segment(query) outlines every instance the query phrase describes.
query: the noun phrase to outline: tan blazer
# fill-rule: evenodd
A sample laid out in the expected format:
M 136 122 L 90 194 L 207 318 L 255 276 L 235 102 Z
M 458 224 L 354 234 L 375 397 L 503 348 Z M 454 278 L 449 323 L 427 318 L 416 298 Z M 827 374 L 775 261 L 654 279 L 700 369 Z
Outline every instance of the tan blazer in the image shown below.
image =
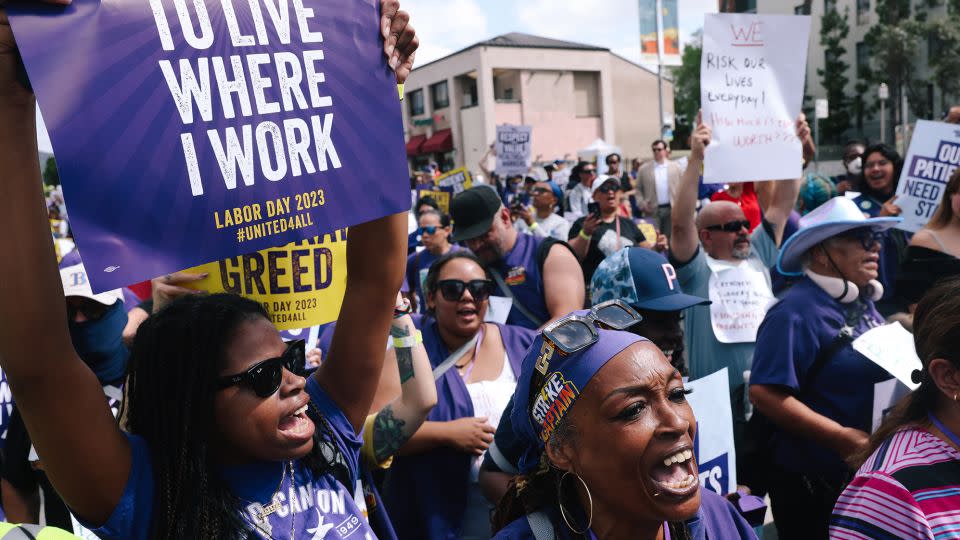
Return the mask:
M 654 212 L 658 206 L 658 195 L 656 189 L 656 183 L 654 169 L 655 161 L 652 160 L 642 165 L 638 172 L 637 189 L 638 191 L 637 198 L 643 212 Z M 672 161 L 668 160 L 667 163 L 669 194 L 669 198 L 672 205 L 683 173 L 679 165 Z

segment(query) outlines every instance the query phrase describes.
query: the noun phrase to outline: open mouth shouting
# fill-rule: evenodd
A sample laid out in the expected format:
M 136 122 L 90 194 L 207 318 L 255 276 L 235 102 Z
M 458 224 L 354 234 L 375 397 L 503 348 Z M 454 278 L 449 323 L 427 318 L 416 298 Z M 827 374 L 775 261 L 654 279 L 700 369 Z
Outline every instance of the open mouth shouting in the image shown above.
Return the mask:
M 307 414 L 309 399 L 304 393 L 305 401 L 301 406 L 289 413 L 281 417 L 278 423 L 278 430 L 285 438 L 295 442 L 305 442 L 311 438 L 314 432 L 315 427 L 313 421 L 309 418 Z
M 650 477 L 656 490 L 657 496 L 664 496 L 677 499 L 686 499 L 696 494 L 699 488 L 699 479 L 697 466 L 694 459 L 692 448 L 688 446 L 682 446 L 662 456 L 659 462 L 655 464 L 650 472 Z

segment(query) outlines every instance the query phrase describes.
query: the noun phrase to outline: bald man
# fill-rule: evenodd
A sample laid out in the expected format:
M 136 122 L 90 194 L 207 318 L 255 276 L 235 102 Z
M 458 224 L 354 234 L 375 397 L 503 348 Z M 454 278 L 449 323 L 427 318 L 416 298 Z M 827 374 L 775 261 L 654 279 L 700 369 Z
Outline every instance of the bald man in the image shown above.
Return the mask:
M 710 143 L 710 127 L 699 123 L 692 137 L 692 151 L 689 164 L 680 182 L 672 212 L 672 237 L 670 259 L 676 270 L 682 289 L 689 294 L 712 299 L 713 304 L 692 307 L 685 314 L 685 342 L 691 379 L 701 378 L 724 368 L 728 369 L 736 439 L 744 424 L 745 398 L 744 371 L 749 370 L 752 361 L 756 331 L 773 297 L 769 271 L 776 261 L 785 223 L 799 193 L 800 180 L 774 181 L 762 224 L 750 234 L 749 223 L 740 207 L 733 202 L 719 201 L 708 204 L 696 215 L 698 183 L 705 147 Z M 797 121 L 797 136 L 803 142 L 805 158 L 813 147 L 806 122 L 802 116 Z

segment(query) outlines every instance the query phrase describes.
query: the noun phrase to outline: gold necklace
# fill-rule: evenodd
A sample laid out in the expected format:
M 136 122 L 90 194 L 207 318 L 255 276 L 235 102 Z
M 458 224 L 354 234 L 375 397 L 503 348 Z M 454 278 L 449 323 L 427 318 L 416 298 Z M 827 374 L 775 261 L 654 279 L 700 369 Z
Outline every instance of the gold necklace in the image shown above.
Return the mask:
M 276 499 L 280 492 L 289 466 L 291 481 L 292 491 L 296 493 L 295 475 L 292 461 L 289 461 L 282 465 L 282 473 L 280 481 L 271 499 L 273 502 L 267 506 L 263 506 L 261 511 L 256 515 L 257 521 L 250 520 L 247 516 L 247 520 L 259 531 L 272 540 L 275 540 L 270 531 L 260 526 L 260 522 L 266 522 L 269 515 L 273 514 L 281 508 L 281 503 Z M 291 503 L 290 508 L 291 519 L 290 540 L 295 540 L 295 512 Z M 244 513 L 245 518 L 247 513 Z

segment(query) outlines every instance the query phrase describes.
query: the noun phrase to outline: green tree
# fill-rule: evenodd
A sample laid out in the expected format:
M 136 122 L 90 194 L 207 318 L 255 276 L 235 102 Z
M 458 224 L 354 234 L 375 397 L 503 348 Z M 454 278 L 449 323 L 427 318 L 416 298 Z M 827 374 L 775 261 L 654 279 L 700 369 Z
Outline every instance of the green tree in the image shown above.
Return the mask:
M 824 68 L 817 70 L 829 104 L 829 117 L 820 121 L 821 137 L 822 142 L 839 144 L 843 135 L 850 126 L 850 109 L 851 103 L 846 90 L 849 80 L 846 74 L 850 66 L 843 59 L 847 51 L 843 44 L 849 34 L 848 7 L 842 15 L 837 11 L 835 4 L 831 2 L 821 20 L 820 43 L 824 49 L 825 61 Z
M 55 160 L 53 157 L 49 157 L 46 161 L 42 176 L 45 184 L 55 186 L 60 184 L 59 176 Z
M 676 128 L 675 139 L 684 145 L 688 135 L 692 132 L 693 124 L 700 106 L 701 90 L 700 82 L 701 72 L 701 59 L 702 47 L 698 44 L 687 44 L 684 49 L 681 66 L 673 70 L 674 82 L 674 107 L 676 122 Z

